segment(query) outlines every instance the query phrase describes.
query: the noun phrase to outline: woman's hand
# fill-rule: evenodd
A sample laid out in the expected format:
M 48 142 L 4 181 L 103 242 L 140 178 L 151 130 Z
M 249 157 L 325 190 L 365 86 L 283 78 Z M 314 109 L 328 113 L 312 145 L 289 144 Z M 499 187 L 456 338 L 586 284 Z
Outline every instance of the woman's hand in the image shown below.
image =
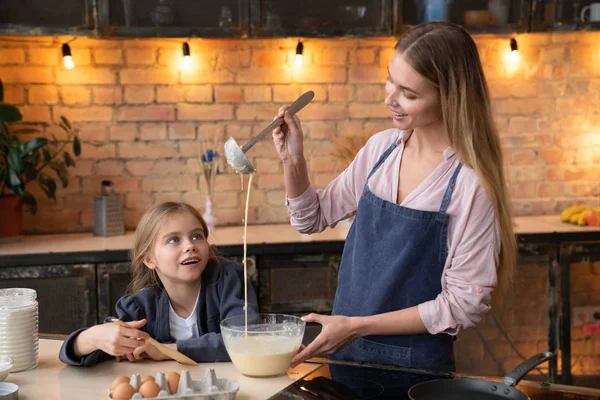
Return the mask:
M 296 115 L 292 115 L 286 110 L 290 107 L 286 105 L 279 108 L 278 117 L 284 118 L 284 123 L 279 127 L 275 128 L 272 133 L 273 140 L 277 151 L 281 159 L 284 163 L 288 162 L 292 162 L 296 159 L 300 159 L 304 157 L 303 152 L 303 134 L 300 121 Z
M 146 320 L 144 320 L 128 322 L 129 327 L 125 327 L 112 323 L 108 323 L 94 326 L 86 330 L 79 334 L 74 343 L 74 351 L 76 355 L 80 357 L 89 354 L 94 351 L 101 350 L 106 353 L 115 356 L 120 356 L 133 353 L 136 348 L 144 344 L 146 339 L 150 337 L 148 333 L 138 330 L 146 324 Z
M 313 313 L 301 318 L 306 322 L 315 322 L 322 325 L 322 331 L 314 340 L 292 359 L 291 367 L 294 367 L 299 364 L 312 357 L 330 355 L 340 350 L 350 344 L 356 337 L 360 336 L 357 331 L 357 325 L 354 318 L 343 316 L 327 316 Z

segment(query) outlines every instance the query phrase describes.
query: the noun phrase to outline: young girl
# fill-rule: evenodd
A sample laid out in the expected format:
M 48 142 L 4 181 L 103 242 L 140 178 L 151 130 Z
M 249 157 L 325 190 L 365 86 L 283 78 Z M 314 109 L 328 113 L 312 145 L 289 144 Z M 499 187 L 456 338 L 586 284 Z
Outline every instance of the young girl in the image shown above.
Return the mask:
M 516 243 L 512 228 L 510 205 L 503 172 L 502 152 L 490 105 L 488 89 L 476 46 L 469 34 L 457 25 L 439 22 L 420 25 L 408 30 L 399 40 L 388 66 L 385 104 L 389 109 L 394 128 L 375 134 L 358 154 L 350 166 L 323 190 L 314 190 L 310 183 L 303 151 L 303 136 L 299 120 L 282 107 L 279 113 L 286 123 L 273 131 L 274 142 L 283 164 L 287 199 L 292 225 L 303 233 L 319 232 L 352 215 L 356 216 L 346 240 L 338 277 L 338 284 L 332 316 L 310 315 L 303 320 L 323 324 L 322 334 L 293 359 L 292 366 L 314 356 L 332 355 L 336 359 L 383 363 L 413 367 L 451 370 L 455 368 L 453 338 L 460 329 L 475 325 L 490 308 L 491 292 L 498 284 L 507 286 L 514 270 Z
M 208 244 L 208 227 L 196 209 L 186 203 L 166 202 L 147 211 L 138 224 L 132 256 L 132 281 L 129 288 L 129 294 L 119 299 L 116 305 L 118 319 L 129 323 L 130 329 L 111 323 L 113 317 L 107 318 L 103 324 L 73 332 L 64 343 L 60 352 L 60 360 L 67 364 L 79 366 L 89 366 L 113 357 L 135 361 L 144 358 L 161 360 L 169 359 L 143 340 L 151 337 L 199 362 L 230 361 L 220 333 L 220 322 L 225 318 L 244 313 L 244 284 L 243 270 L 236 264 L 217 257 L 213 246 Z M 257 300 L 252 286 L 248 284 L 248 315 L 257 313 Z

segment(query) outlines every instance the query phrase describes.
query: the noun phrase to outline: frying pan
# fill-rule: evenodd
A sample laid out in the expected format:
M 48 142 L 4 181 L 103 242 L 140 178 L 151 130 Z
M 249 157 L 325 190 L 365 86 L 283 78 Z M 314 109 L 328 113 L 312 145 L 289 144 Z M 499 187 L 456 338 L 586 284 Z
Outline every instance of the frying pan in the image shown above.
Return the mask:
M 541 363 L 551 359 L 555 354 L 551 352 L 544 352 L 531 357 L 515 368 L 510 373 L 504 377 L 504 383 L 472 379 L 440 379 L 423 382 L 411 387 L 408 393 L 410 400 L 457 400 L 461 399 L 478 400 L 492 400 L 496 399 L 515 400 L 529 400 L 529 396 L 523 392 L 515 388 L 518 383 L 528 372 Z

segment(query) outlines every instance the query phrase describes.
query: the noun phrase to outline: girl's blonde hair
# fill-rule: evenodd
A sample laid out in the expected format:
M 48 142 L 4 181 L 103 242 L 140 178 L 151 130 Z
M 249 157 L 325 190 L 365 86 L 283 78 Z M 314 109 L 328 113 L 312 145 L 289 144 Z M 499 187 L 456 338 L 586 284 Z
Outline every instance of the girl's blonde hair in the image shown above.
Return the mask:
M 165 220 L 175 213 L 187 212 L 197 219 L 201 226 L 206 240 L 208 240 L 208 228 L 200 213 L 193 207 L 187 203 L 179 202 L 165 202 L 152 207 L 143 215 L 136 228 L 134 246 L 131 252 L 132 268 L 132 279 L 127 289 L 127 293 L 134 294 L 145 288 L 152 287 L 161 287 L 162 285 L 156 271 L 147 267 L 144 262 L 147 257 L 152 255 L 159 231 Z M 219 257 L 215 247 L 209 244 L 209 260 L 217 260 Z
M 482 182 L 495 209 L 495 214 L 499 227 L 501 246 L 497 268 L 499 292 L 506 293 L 514 278 L 517 246 L 513 230 L 512 213 L 504 175 L 502 151 L 498 134 L 492 115 L 489 92 L 476 45 L 469 34 L 461 28 L 453 24 L 444 22 L 435 22 L 416 26 L 405 33 L 396 44 L 395 50 L 403 55 L 415 70 L 439 89 L 443 118 L 451 146 L 464 164 L 476 171 Z

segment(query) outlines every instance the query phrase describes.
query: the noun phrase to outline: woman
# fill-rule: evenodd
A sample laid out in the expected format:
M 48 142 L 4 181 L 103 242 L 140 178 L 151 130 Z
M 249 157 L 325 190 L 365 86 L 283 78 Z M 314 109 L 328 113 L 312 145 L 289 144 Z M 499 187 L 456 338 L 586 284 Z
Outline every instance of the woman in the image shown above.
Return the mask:
M 463 29 L 450 23 L 436 22 L 413 27 L 400 38 L 388 67 L 385 103 L 390 110 L 395 128 L 375 134 L 359 152 L 352 164 L 323 190 L 315 191 L 310 184 L 304 155 L 300 121 L 283 107 L 278 111 L 286 123 L 273 131 L 273 139 L 283 164 L 287 199 L 292 225 L 302 233 L 315 233 L 355 214 L 355 219 L 348 235 L 340 267 L 338 285 L 332 316 L 309 314 L 303 320 L 323 324 L 322 333 L 293 359 L 293 366 L 309 357 L 333 354 L 332 358 L 454 371 L 453 339 L 460 329 L 475 325 L 490 308 L 491 292 L 498 285 L 506 288 L 513 274 L 516 248 L 499 140 L 491 112 L 488 89 L 475 43 Z

